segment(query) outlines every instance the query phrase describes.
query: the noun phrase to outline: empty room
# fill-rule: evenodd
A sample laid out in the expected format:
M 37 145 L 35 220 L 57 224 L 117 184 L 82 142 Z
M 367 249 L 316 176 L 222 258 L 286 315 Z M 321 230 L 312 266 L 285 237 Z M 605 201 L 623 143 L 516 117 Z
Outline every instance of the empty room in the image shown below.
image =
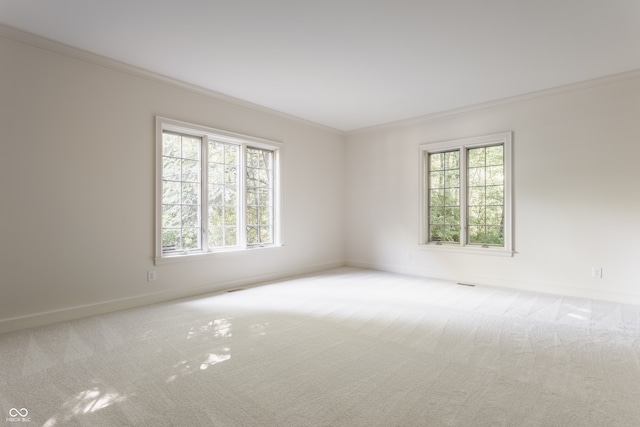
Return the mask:
M 640 232 L 640 1 L 504 0 L 188 1 L 0 0 L 0 425 L 93 426 L 640 426 L 640 277 L 638 273 Z

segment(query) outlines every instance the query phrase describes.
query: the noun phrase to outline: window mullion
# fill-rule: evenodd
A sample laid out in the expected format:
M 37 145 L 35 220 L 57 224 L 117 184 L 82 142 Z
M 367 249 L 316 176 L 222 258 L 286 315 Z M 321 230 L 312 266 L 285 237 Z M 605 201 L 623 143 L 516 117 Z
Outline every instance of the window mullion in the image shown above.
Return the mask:
M 246 144 L 240 144 L 239 175 L 239 180 L 238 209 L 239 209 L 237 217 L 238 225 L 238 232 L 239 244 L 242 249 L 247 249 L 246 220 L 246 166 Z
M 467 151 L 466 147 L 460 147 L 460 160 L 459 164 L 460 170 L 460 246 L 467 246 L 468 222 L 467 217 L 468 207 L 467 209 L 468 201 L 467 159 Z

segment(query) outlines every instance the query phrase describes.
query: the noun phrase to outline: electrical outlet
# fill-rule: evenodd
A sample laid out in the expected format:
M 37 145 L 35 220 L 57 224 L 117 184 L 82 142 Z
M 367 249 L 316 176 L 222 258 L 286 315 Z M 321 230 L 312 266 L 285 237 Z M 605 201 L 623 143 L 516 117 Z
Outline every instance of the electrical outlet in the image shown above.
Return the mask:
M 155 270 L 151 270 L 147 271 L 147 281 L 150 282 L 154 282 L 156 279 L 156 274 Z
M 412 252 L 410 251 L 409 250 L 406 254 L 407 259 L 410 260 L 412 259 Z
M 592 267 L 592 277 L 595 278 L 602 279 L 603 277 L 603 271 L 602 267 Z

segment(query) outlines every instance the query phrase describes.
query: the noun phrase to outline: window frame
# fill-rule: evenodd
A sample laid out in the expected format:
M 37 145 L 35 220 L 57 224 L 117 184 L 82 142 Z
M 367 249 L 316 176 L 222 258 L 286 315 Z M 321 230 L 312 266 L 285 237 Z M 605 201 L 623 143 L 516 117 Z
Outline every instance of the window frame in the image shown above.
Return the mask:
M 503 132 L 494 134 L 475 137 L 420 144 L 419 148 L 420 168 L 420 239 L 419 244 L 421 248 L 442 251 L 502 256 L 514 256 L 513 246 L 513 151 L 512 132 Z M 468 181 L 467 177 L 468 167 L 467 153 L 469 149 L 494 146 L 501 144 L 504 148 L 504 246 L 492 246 L 467 243 L 468 227 Z M 459 150 L 460 156 L 459 164 L 460 172 L 460 199 L 459 203 L 460 213 L 460 242 L 438 242 L 429 240 L 429 165 L 428 158 L 430 154 L 435 154 Z
M 281 183 L 283 143 L 241 134 L 156 116 L 155 221 L 155 256 L 154 261 L 156 265 L 169 262 L 204 259 L 221 255 L 279 247 L 283 246 L 281 215 L 282 199 Z M 167 253 L 162 251 L 163 167 L 163 135 L 164 131 L 201 138 L 200 155 L 200 186 L 201 214 L 199 227 L 201 243 L 201 249 L 171 253 Z M 208 242 L 208 182 L 207 177 L 208 163 L 207 152 L 209 141 L 238 145 L 241 159 L 238 167 L 239 195 L 238 245 L 216 248 L 209 247 Z M 272 181 L 273 203 L 272 213 L 273 229 L 272 244 L 248 245 L 246 237 L 246 213 L 247 209 L 246 190 L 246 147 L 271 151 L 273 155 L 273 172 Z

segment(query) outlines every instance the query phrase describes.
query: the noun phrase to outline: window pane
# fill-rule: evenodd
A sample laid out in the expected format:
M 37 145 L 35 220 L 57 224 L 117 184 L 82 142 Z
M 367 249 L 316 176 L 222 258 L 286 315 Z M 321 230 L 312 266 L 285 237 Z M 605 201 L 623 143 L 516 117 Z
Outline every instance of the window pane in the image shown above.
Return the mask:
M 211 246 L 218 247 L 223 246 L 224 240 L 224 236 L 223 227 L 219 226 L 214 226 L 210 225 L 208 230 L 209 244 Z
M 468 239 L 468 244 L 493 245 L 504 245 L 502 225 L 504 221 L 503 215 L 504 209 L 504 174 L 503 155 L 504 147 L 501 145 L 489 147 L 468 149 L 468 183 L 469 187 L 468 194 L 468 228 L 469 232 Z
M 224 163 L 230 165 L 234 165 L 238 164 L 239 151 L 240 147 L 238 145 L 230 144 L 224 144 Z
M 181 149 L 181 143 L 179 135 L 165 132 L 163 135 L 163 156 L 176 157 L 176 158 L 180 157 Z
M 256 206 L 258 198 L 257 197 L 257 191 L 255 188 L 251 188 L 247 187 L 246 194 L 246 200 L 247 198 L 246 204 L 249 206 Z
M 266 170 L 273 171 L 273 161 L 274 157 L 272 151 L 266 151 L 267 154 L 262 156 L 262 161 L 264 162 L 263 166 Z
M 476 244 L 484 244 L 486 239 L 485 238 L 485 227 L 483 226 L 469 226 L 469 243 Z
M 209 205 L 220 205 L 224 204 L 224 185 L 210 185 L 209 190 L 208 199 Z
M 444 239 L 445 231 L 444 233 L 445 226 L 443 225 L 432 225 L 430 228 L 430 241 L 440 241 L 444 240 Z
M 444 171 L 436 171 L 430 173 L 429 186 L 431 188 L 444 188 Z
M 501 226 L 486 226 L 486 237 L 485 244 L 492 245 L 503 245 L 504 241 L 503 240 L 503 232 Z
M 246 221 L 248 225 L 257 225 L 258 223 L 258 210 L 257 206 L 254 206 L 248 205 L 246 211 Z
M 258 173 L 258 178 L 262 187 L 269 187 L 270 185 L 271 179 L 271 175 L 269 170 L 265 169 L 260 169 Z
M 231 205 L 233 206 L 226 206 L 224 209 L 224 222 L 227 226 L 230 224 L 234 224 L 234 226 L 237 222 L 236 209 L 236 205 Z
M 175 228 L 180 226 L 181 216 L 181 209 L 180 205 L 163 205 L 162 216 L 162 226 L 165 228 Z
M 201 140 L 200 138 L 183 136 L 182 139 L 182 153 L 181 157 L 185 159 L 191 159 L 195 160 L 200 161 L 200 150 Z
M 182 223 L 183 227 L 197 227 L 200 222 L 199 217 L 200 206 L 188 206 L 184 205 L 186 206 L 182 206 Z
M 257 151 L 255 150 L 248 149 L 247 152 L 247 159 L 246 164 L 247 162 L 247 168 L 258 168 L 259 166 L 259 155 Z
M 446 189 L 445 192 L 445 205 L 448 206 L 459 206 L 459 189 L 455 188 L 450 188 L 452 189 Z
M 225 170 L 225 183 L 231 185 L 235 184 L 237 181 L 237 168 L 234 164 L 233 166 L 228 166 Z
M 445 215 L 444 220 L 445 224 L 450 225 L 459 225 L 460 219 L 460 211 L 458 207 L 446 207 L 445 210 Z
M 208 150 L 208 159 L 210 166 L 215 163 L 224 163 L 224 144 L 215 142 L 210 142 Z
M 259 220 L 260 224 L 263 224 L 267 225 L 272 223 L 271 209 L 268 207 L 263 207 L 260 209 L 259 216 Z
M 468 168 L 479 167 L 485 167 L 485 159 L 486 149 L 484 147 L 480 148 L 468 149 Z
M 480 168 L 476 167 L 474 168 L 468 168 L 468 179 L 470 187 L 477 186 L 485 186 L 485 167 Z
M 258 230 L 257 226 L 248 226 L 247 229 L 247 245 L 255 245 L 259 244 Z
M 444 228 L 443 242 L 444 241 L 452 243 L 459 243 L 460 239 L 459 238 L 459 226 L 457 225 L 446 225 Z
M 237 246 L 238 242 L 237 237 L 237 225 L 238 221 L 237 210 L 237 205 L 231 205 L 229 206 L 214 206 L 209 208 L 209 230 L 210 240 L 209 244 L 211 248 Z
M 445 186 L 448 188 L 458 188 L 459 186 L 459 180 L 460 174 L 459 169 L 454 169 L 456 170 L 448 170 L 446 171 L 445 180 Z
M 503 152 L 504 150 L 502 145 L 497 146 L 489 147 L 486 148 L 486 166 L 499 165 L 504 165 Z
M 469 214 L 468 221 L 470 225 L 474 225 L 485 224 L 486 219 L 485 214 L 485 206 L 473 206 L 469 208 Z
M 486 168 L 486 185 L 502 185 L 504 181 L 503 166 L 492 166 Z
M 193 136 L 167 132 L 163 132 L 162 150 L 162 252 L 197 250 L 201 248 L 200 226 L 201 186 L 200 181 L 201 161 L 200 157 L 201 139 Z
M 182 235 L 182 249 L 193 250 L 200 248 L 199 234 L 199 228 L 183 228 Z
M 258 202 L 260 206 L 270 206 L 271 204 L 271 200 L 270 191 L 267 189 L 260 189 L 258 193 Z
M 443 170 L 444 168 L 444 153 L 439 153 L 437 154 L 430 154 L 429 157 L 429 169 L 430 171 L 434 171 Z
M 260 243 L 263 244 L 268 244 L 272 243 L 271 234 L 271 227 L 267 225 L 268 226 L 260 226 L 259 234 L 260 236 Z
M 189 182 L 200 182 L 200 161 L 182 159 L 181 163 L 182 171 L 182 181 Z
M 237 172 L 240 166 L 239 159 L 240 145 L 210 141 L 209 146 L 208 191 L 209 209 L 209 223 L 211 239 L 208 246 L 212 249 L 237 245 L 237 230 L 239 223 L 238 212 L 240 208 L 238 197 L 239 187 Z
M 486 191 L 485 187 L 470 187 L 469 190 L 469 195 L 468 204 L 471 206 L 477 206 L 485 204 L 485 191 Z
M 441 153 L 429 154 L 429 204 L 429 225 L 431 223 L 429 241 L 438 241 L 455 242 L 459 241 L 460 215 L 459 205 L 460 201 L 460 154 L 459 150 Z
M 272 243 L 272 237 L 273 217 L 271 213 L 273 204 L 273 176 L 271 168 L 273 163 L 273 152 L 268 150 L 259 149 L 251 147 L 247 147 L 246 151 L 247 159 L 246 178 L 245 176 L 246 188 L 246 199 L 247 245 L 256 245 Z
M 225 168 L 224 164 L 210 164 L 208 171 L 208 180 L 210 185 L 222 185 L 224 182 L 224 178 Z
M 432 206 L 430 209 L 430 223 L 433 224 L 444 224 L 445 208 L 442 206 Z
M 441 190 L 431 190 L 430 193 L 430 205 L 433 206 L 440 206 L 440 205 L 444 206 L 444 198 L 445 194 L 443 189 L 439 189 Z
M 182 191 L 181 196 L 181 200 L 183 204 L 194 205 L 199 205 L 200 195 L 200 187 L 199 183 L 182 183 L 181 187 Z
M 459 151 L 454 151 L 445 153 L 444 152 L 445 156 L 445 168 L 448 170 L 459 170 Z
M 504 188 L 501 184 L 500 186 L 492 186 L 486 187 L 486 205 L 498 205 L 502 206 L 504 202 Z
M 162 188 L 162 198 L 163 204 L 179 204 L 181 200 L 181 186 L 180 182 L 164 181 Z
M 224 220 L 223 216 L 224 212 L 223 207 L 219 206 L 210 206 L 208 214 L 210 227 L 218 227 L 224 225 Z
M 180 235 L 180 229 L 175 229 L 163 228 L 162 233 L 162 249 L 163 253 L 168 252 L 175 251 L 179 247 Z
M 504 220 L 503 215 L 503 206 L 486 206 L 486 225 L 502 225 Z
M 163 180 L 174 180 L 179 181 L 181 178 L 181 160 L 177 158 L 169 157 L 163 157 Z
M 237 227 L 233 226 L 228 226 L 224 228 L 224 245 L 227 246 L 235 246 L 238 244 L 237 239 Z
M 237 186 L 227 185 L 224 188 L 224 204 L 229 205 L 237 205 L 237 192 L 238 194 Z

